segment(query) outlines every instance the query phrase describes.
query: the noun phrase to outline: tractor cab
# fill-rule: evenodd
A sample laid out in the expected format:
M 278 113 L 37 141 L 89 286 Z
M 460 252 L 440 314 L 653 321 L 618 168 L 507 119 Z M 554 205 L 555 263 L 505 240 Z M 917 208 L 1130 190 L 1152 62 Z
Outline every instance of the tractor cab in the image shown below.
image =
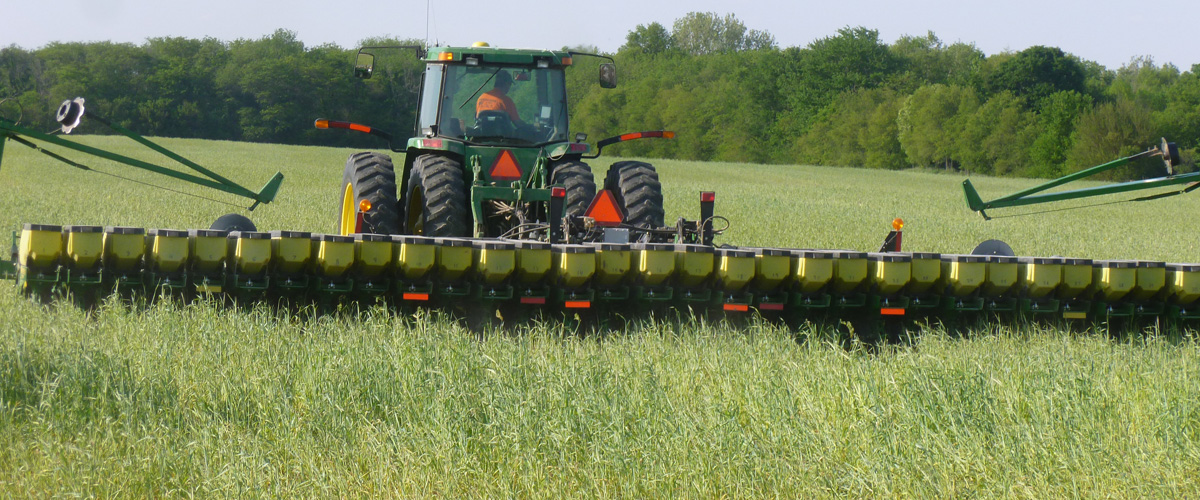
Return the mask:
M 425 73 L 418 127 L 422 135 L 432 135 L 464 141 L 471 144 L 526 147 L 566 141 L 568 126 L 564 75 L 562 68 L 497 65 L 476 66 L 431 64 Z

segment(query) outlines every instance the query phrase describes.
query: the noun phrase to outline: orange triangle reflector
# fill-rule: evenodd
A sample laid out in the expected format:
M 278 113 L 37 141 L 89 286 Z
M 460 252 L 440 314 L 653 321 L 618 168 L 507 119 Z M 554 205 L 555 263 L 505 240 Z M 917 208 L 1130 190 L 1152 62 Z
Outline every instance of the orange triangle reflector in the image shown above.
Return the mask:
M 503 181 L 513 181 L 522 179 L 522 172 L 513 154 L 510 150 L 503 150 L 499 155 L 489 171 L 489 175 L 492 180 Z
M 610 190 L 605 189 L 599 192 L 593 200 L 585 212 L 585 216 L 595 219 L 596 224 L 602 226 L 618 226 L 623 220 L 622 210 L 618 207 L 614 196 Z

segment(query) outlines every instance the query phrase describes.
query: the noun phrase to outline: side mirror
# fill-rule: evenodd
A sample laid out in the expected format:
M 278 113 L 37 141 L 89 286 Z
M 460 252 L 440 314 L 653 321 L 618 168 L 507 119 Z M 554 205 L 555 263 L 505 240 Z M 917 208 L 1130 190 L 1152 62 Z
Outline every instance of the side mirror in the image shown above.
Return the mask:
M 374 55 L 369 53 L 361 52 L 357 56 L 354 71 L 354 77 L 361 79 L 370 79 L 373 73 L 373 63 Z
M 617 80 L 615 64 L 611 63 L 604 63 L 600 65 L 600 73 L 599 78 L 601 87 L 608 89 L 616 88 L 617 84 Z

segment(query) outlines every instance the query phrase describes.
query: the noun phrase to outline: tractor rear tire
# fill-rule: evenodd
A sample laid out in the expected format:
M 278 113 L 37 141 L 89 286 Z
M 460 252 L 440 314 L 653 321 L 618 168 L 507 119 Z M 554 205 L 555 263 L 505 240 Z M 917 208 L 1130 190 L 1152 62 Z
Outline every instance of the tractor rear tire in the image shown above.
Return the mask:
M 583 215 L 596 195 L 596 186 L 593 173 L 586 163 L 578 161 L 568 161 L 554 165 L 551 183 L 563 185 L 566 191 L 563 216 L 576 216 Z
M 340 212 L 337 226 L 338 234 L 347 235 L 359 232 L 382 234 L 398 234 L 400 229 L 394 168 L 390 156 L 369 152 L 361 152 L 350 155 L 345 165 L 342 186 Z M 356 228 L 359 205 L 365 199 L 372 206 L 363 216 L 361 232 Z
M 648 163 L 635 161 L 621 161 L 613 164 L 609 169 L 606 176 L 605 187 L 613 193 L 616 201 L 625 211 L 625 224 L 637 226 L 658 228 L 664 226 L 665 212 L 663 208 L 662 188 L 655 168 Z
M 461 163 L 445 156 L 427 154 L 416 157 L 409 178 L 404 206 L 407 208 L 406 227 L 407 233 L 432 237 L 467 237 L 472 235 L 471 222 L 472 218 Z

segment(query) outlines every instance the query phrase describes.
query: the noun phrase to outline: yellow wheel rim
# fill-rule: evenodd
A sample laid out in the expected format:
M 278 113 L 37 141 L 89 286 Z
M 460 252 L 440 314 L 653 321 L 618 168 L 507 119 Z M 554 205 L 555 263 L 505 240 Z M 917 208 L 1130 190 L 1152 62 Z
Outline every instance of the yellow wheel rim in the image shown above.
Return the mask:
M 343 199 L 341 211 L 339 233 L 342 235 L 349 235 L 354 233 L 356 229 L 357 215 L 355 207 L 355 198 L 352 183 L 347 183 L 344 189 Z

